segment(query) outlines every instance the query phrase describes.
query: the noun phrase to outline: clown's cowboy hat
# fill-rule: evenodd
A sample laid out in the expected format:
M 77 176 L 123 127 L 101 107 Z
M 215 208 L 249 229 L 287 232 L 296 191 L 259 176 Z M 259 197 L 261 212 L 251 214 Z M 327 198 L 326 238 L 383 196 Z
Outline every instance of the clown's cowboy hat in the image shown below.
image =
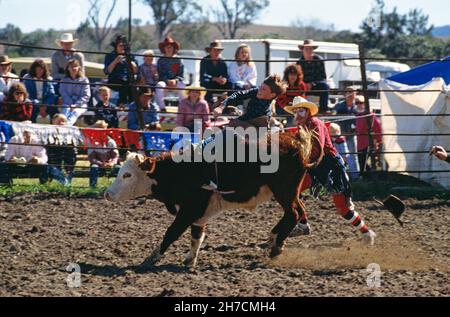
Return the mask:
M 163 42 L 159 43 L 159 45 L 158 46 L 162 54 L 163 53 L 164 55 L 164 48 L 169 45 L 173 45 L 174 49 L 176 52 L 179 51 L 180 47 L 181 47 L 180 43 L 174 40 L 170 37 L 167 37 Z
M 308 39 L 304 40 L 303 44 L 302 44 L 298 46 L 300 50 L 303 50 L 304 47 L 312 47 L 313 49 L 314 50 L 318 48 L 318 47 L 317 43 L 316 45 L 313 39 Z
M 296 96 L 293 100 L 292 106 L 287 106 L 283 109 L 287 112 L 294 115 L 296 109 L 305 108 L 310 110 L 311 116 L 315 116 L 319 111 L 319 109 L 317 105 L 299 96 Z
M 73 43 L 74 45 L 78 43 L 79 41 L 78 39 L 74 39 L 72 34 L 70 33 L 62 33 L 60 39 L 55 40 L 55 43 L 59 46 L 61 47 L 62 45 L 62 43 Z

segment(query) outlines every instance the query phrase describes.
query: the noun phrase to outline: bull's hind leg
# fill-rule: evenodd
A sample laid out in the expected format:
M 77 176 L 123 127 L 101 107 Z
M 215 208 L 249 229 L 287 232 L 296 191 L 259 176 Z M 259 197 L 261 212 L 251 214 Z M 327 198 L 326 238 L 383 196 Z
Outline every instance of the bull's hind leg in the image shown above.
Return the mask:
M 197 263 L 197 260 L 199 252 L 201 245 L 204 240 L 205 236 L 205 226 L 192 225 L 191 228 L 191 248 L 189 253 L 183 263 L 187 266 L 190 267 L 195 267 Z
M 297 211 L 298 202 L 297 197 L 297 190 L 290 188 L 292 189 L 284 191 L 280 190 L 273 191 L 275 199 L 278 201 L 284 210 L 284 214 L 282 218 L 276 226 L 272 229 L 271 233 L 271 237 L 269 240 L 269 256 L 274 257 L 278 256 L 283 251 L 284 245 L 285 240 L 289 235 L 292 230 L 296 225 L 300 218 L 299 214 Z

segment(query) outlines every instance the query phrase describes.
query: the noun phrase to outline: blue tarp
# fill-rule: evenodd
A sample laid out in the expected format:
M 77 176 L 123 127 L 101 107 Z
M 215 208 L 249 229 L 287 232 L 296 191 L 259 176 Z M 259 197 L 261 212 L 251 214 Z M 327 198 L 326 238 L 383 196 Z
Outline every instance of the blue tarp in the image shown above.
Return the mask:
M 440 61 L 425 64 L 417 67 L 405 72 L 392 76 L 386 79 L 408 85 L 421 85 L 426 83 L 430 81 L 434 78 L 440 77 L 444 79 L 446 85 L 450 85 L 450 56 Z
M 5 142 L 9 142 L 10 139 L 14 134 L 11 124 L 8 123 L 3 121 L 0 121 L 0 132 L 2 132 L 3 133 L 5 138 Z

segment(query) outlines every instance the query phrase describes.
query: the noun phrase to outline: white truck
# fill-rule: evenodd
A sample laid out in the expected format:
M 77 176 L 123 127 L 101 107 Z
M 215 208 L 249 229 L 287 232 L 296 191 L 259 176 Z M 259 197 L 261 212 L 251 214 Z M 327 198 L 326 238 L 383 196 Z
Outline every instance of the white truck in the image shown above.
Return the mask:
M 235 52 L 238 46 L 244 43 L 250 46 L 253 60 L 276 60 L 276 62 L 256 62 L 258 77 L 258 85 L 268 76 L 272 74 L 278 74 L 282 77 L 285 67 L 289 64 L 294 63 L 302 56 L 298 46 L 304 42 L 302 41 L 275 39 L 244 39 L 240 40 L 218 40 L 225 49 L 221 55 L 226 59 L 234 59 Z M 326 61 L 325 65 L 328 83 L 331 89 L 342 89 L 346 86 L 355 82 L 360 82 L 361 78 L 358 45 L 345 43 L 321 42 L 316 42 L 319 46 L 315 53 L 320 55 L 325 59 L 350 58 L 357 58 L 353 60 L 337 61 Z

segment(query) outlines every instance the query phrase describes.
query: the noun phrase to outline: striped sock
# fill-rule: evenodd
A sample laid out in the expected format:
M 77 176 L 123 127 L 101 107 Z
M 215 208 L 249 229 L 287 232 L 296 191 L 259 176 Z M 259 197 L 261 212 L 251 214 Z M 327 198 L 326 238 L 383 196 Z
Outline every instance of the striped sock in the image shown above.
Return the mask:
M 351 225 L 359 230 L 360 230 L 361 233 L 365 233 L 368 232 L 368 228 L 364 221 L 362 219 L 358 212 L 351 210 L 349 210 L 347 214 L 344 217 Z

